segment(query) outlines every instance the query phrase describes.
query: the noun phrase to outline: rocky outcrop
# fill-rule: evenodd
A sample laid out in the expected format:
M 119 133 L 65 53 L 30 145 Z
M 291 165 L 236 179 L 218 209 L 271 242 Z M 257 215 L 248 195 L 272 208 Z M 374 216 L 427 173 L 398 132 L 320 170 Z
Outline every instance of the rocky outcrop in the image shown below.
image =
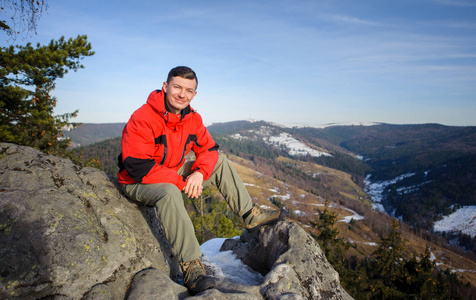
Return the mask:
M 185 299 L 190 297 L 186 288 L 178 283 L 180 274 L 178 263 L 164 234 L 153 208 L 144 207 L 123 197 L 114 183 L 101 171 L 91 168 L 80 168 L 69 160 L 47 155 L 31 148 L 0 142 L 0 299 Z M 287 221 L 251 234 L 245 231 L 239 240 L 228 240 L 222 249 L 231 250 L 248 265 L 265 275 L 264 280 L 257 286 L 242 285 L 223 279 L 216 288 L 199 294 L 193 299 L 350 299 L 349 295 L 340 286 L 337 274 L 329 264 L 315 241 L 303 230 L 293 222 Z

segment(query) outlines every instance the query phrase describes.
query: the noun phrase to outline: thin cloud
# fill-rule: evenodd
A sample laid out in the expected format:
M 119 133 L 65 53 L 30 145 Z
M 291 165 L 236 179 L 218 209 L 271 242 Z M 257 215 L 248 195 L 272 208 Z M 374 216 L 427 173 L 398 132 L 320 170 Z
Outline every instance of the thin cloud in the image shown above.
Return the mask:
M 434 0 L 434 2 L 444 5 L 452 6 L 469 7 L 476 7 L 476 3 L 472 0 L 467 1 L 463 0 Z
M 327 17 L 331 20 L 339 22 L 352 24 L 356 25 L 375 26 L 383 26 L 386 25 L 378 22 L 366 20 L 354 17 L 342 15 L 330 15 Z

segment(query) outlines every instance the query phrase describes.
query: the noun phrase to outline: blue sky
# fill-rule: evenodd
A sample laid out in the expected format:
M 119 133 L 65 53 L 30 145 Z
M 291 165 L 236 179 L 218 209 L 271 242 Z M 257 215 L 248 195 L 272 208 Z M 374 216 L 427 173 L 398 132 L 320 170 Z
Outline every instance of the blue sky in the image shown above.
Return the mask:
M 199 80 L 198 93 L 191 105 L 201 113 L 206 124 L 249 119 L 265 120 L 287 125 L 298 124 L 313 126 L 337 122 L 382 122 L 399 124 L 436 123 L 451 125 L 476 125 L 476 2 L 472 0 L 439 0 L 359 1 L 351 0 L 233 1 L 68 1 L 50 0 L 48 10 L 39 21 L 36 35 L 27 41 L 46 43 L 61 36 L 73 37 L 86 33 L 96 55 L 84 59 L 85 69 L 70 73 L 58 81 L 54 93 L 58 99 L 57 113 L 71 112 L 79 108 L 79 115 L 74 121 L 89 123 L 126 122 L 133 111 L 142 105 L 151 91 L 160 88 L 169 70 L 178 65 L 186 65 L 195 69 Z M 28 42 L 20 39 L 15 44 Z

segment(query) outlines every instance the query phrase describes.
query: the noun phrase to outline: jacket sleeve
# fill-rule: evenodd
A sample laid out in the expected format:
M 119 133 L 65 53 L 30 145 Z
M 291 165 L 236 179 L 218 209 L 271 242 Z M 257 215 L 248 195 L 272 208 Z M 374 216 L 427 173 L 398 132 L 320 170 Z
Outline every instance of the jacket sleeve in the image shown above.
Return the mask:
M 194 162 L 191 169 L 192 173 L 198 171 L 204 175 L 204 180 L 207 180 L 211 175 L 215 167 L 218 160 L 218 146 L 213 139 L 206 128 L 203 124 L 202 120 L 199 114 L 196 114 L 198 130 L 197 131 L 197 139 L 192 148 L 196 156 L 196 160 Z
M 163 183 L 171 183 L 177 186 L 179 190 L 183 190 L 185 183 L 185 179 L 174 170 L 160 165 L 154 160 L 155 146 L 155 141 L 153 133 L 148 122 L 133 115 L 124 129 L 122 139 L 122 155 L 124 167 L 131 178 L 136 181 L 144 184 Z

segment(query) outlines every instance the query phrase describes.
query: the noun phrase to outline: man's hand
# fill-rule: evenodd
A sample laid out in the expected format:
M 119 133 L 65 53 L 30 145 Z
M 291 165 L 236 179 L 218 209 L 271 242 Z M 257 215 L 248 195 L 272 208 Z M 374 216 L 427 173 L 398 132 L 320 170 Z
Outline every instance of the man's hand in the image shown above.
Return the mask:
M 191 198 L 197 198 L 201 195 L 203 188 L 202 184 L 203 182 L 203 174 L 197 171 L 187 177 L 186 185 L 185 186 L 183 191 L 186 194 Z

